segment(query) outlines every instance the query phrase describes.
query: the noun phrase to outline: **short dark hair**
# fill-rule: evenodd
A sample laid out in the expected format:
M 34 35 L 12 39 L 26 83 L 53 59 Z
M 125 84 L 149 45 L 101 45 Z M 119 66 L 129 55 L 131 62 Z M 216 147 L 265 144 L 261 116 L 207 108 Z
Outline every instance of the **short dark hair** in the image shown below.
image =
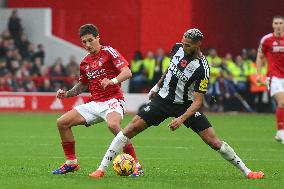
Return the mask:
M 99 35 L 98 29 L 95 25 L 91 24 L 84 24 L 86 25 L 82 25 L 79 30 L 79 36 L 81 37 L 88 34 L 92 34 L 95 38 L 96 37 Z
M 273 21 L 275 19 L 283 19 L 284 21 L 284 16 L 280 15 L 277 15 L 273 17 Z

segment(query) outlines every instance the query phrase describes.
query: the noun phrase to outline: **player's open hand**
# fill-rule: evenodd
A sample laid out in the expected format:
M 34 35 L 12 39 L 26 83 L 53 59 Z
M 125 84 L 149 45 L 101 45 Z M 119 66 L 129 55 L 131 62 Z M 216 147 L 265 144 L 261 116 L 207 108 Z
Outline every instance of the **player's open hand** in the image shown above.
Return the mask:
M 109 80 L 111 79 L 105 78 L 101 81 L 101 85 L 103 88 L 104 90 L 107 86 L 111 85 L 114 85 L 113 81 Z
M 56 96 L 58 99 L 66 98 L 67 97 L 66 93 L 67 92 L 61 89 L 58 89 Z
M 175 131 L 177 129 L 182 125 L 183 121 L 180 117 L 173 119 L 169 125 L 167 126 L 169 127 L 171 131 Z

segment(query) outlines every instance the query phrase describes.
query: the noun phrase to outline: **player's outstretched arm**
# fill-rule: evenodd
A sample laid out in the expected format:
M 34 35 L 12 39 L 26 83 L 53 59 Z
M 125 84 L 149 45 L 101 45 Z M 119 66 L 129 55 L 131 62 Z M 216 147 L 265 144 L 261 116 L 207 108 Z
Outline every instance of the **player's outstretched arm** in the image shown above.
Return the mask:
M 67 98 L 71 97 L 76 96 L 84 92 L 88 87 L 89 86 L 81 82 L 78 82 L 72 89 L 68 90 L 65 94 L 65 98 Z

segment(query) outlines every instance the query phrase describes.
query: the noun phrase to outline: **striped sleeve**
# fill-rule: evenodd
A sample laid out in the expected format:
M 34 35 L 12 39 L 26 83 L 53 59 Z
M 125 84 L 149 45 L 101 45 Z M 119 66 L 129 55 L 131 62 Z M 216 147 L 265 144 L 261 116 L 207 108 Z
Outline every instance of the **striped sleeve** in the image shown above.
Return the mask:
M 207 92 L 209 81 L 209 76 L 210 70 L 209 65 L 205 57 L 203 56 L 200 61 L 201 61 L 202 66 L 200 66 L 199 71 L 197 73 L 196 80 L 194 88 L 194 91 L 197 92 L 205 94 Z

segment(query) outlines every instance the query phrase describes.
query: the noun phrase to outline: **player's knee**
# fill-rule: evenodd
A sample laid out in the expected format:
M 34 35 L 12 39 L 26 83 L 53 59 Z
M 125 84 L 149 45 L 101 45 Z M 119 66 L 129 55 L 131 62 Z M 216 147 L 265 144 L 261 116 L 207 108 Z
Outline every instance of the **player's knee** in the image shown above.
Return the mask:
M 63 129 L 67 127 L 69 127 L 69 126 L 68 122 L 61 117 L 57 119 L 57 126 L 59 129 Z
M 283 101 L 279 101 L 278 104 L 279 109 L 280 108 L 284 108 L 284 99 Z
M 215 150 L 219 150 L 220 149 L 222 144 L 218 138 L 214 137 L 215 138 L 210 138 L 207 140 L 207 144 L 213 149 Z
M 121 130 L 120 125 L 119 123 L 111 122 L 113 123 L 108 123 L 108 127 L 111 131 L 112 133 L 116 134 Z

